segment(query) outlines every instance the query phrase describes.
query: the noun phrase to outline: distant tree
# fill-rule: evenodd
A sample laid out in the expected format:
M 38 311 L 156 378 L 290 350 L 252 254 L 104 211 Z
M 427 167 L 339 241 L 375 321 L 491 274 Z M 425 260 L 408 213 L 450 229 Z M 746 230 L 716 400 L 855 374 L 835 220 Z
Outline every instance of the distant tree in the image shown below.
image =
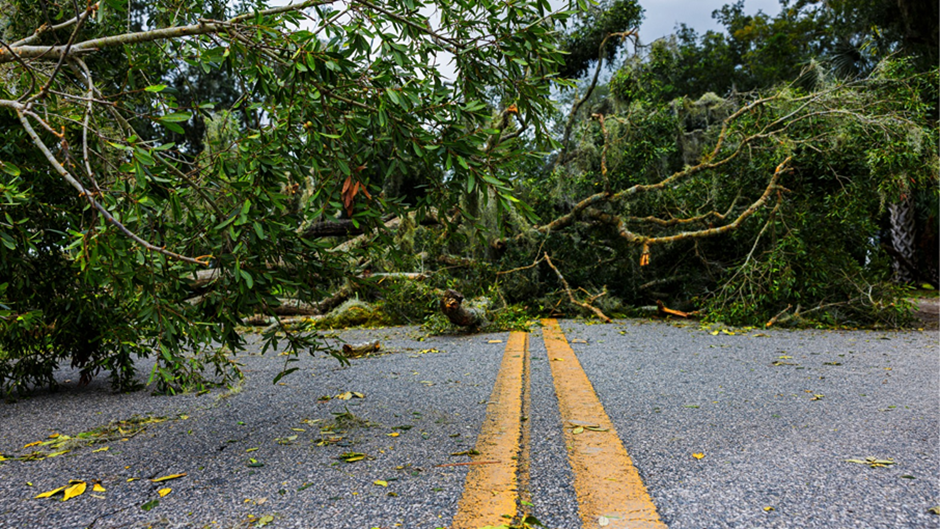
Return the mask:
M 611 34 L 621 33 L 638 28 L 643 17 L 643 9 L 636 0 L 603 0 L 595 4 L 583 3 L 566 29 L 563 47 L 565 52 L 564 63 L 559 72 L 560 76 L 566 78 L 577 78 L 584 74 L 600 58 L 610 63 L 622 47 L 624 38 L 608 38 Z

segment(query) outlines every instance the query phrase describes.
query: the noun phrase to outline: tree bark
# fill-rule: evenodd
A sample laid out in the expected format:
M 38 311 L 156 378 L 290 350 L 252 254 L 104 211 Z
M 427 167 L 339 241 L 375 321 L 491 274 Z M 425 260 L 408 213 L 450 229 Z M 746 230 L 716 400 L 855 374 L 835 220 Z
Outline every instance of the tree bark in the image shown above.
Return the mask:
M 441 310 L 451 323 L 458 326 L 471 328 L 480 326 L 487 322 L 482 311 L 478 309 L 468 309 L 462 306 L 464 296 L 460 293 L 451 289 L 447 289 L 444 293 L 440 301 L 440 306 Z
M 377 340 L 359 344 L 344 344 L 342 348 L 343 354 L 347 357 L 357 357 L 371 352 L 378 351 L 381 347 L 381 343 Z

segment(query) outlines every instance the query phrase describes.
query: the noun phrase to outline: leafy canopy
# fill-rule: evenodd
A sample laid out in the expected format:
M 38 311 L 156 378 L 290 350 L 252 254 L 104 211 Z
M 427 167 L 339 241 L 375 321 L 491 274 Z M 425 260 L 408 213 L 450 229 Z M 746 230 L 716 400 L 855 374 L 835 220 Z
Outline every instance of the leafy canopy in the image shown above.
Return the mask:
M 25 0 L 7 0 L 3 17 L 11 22 L 0 51 L 0 126 L 6 139 L 0 150 L 2 217 L 0 224 L 0 351 L 0 388 L 7 391 L 35 383 L 54 384 L 51 373 L 60 359 L 71 359 L 87 379 L 100 369 L 110 370 L 118 387 L 132 383 L 134 357 L 156 355 L 152 376 L 166 391 L 201 383 L 200 372 L 208 362 L 222 374 L 238 369 L 224 352 L 243 344 L 236 330 L 242 315 L 271 314 L 285 297 L 316 302 L 326 285 L 347 275 L 350 256 L 309 235 L 311 226 L 343 217 L 358 229 L 376 225 L 405 206 L 445 208 L 465 192 L 487 188 L 498 207 L 507 208 L 515 201 L 506 178 L 531 147 L 519 143 L 522 130 L 539 145 L 549 144 L 542 116 L 552 110 L 548 94 L 553 73 L 561 62 L 554 27 L 562 19 L 545 0 L 491 1 L 447 0 L 313 0 L 269 9 L 263 1 L 228 3 L 112 0 L 54 11 Z M 423 191 L 405 200 L 393 184 L 418 173 Z M 492 121 L 494 105 L 517 120 L 516 135 Z M 293 352 L 317 347 L 313 339 L 292 332 L 286 336 Z M 453 79 L 444 78 L 437 64 L 452 61 Z M 273 331 L 266 336 L 268 347 L 279 340 Z

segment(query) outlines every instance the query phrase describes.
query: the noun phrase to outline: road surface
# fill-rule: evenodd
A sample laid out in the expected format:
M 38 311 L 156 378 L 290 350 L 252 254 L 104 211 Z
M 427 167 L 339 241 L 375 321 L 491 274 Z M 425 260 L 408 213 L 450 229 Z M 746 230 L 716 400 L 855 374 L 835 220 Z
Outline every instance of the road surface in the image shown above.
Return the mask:
M 475 528 L 516 523 L 529 514 L 549 528 L 866 528 L 939 527 L 940 516 L 928 510 L 940 504 L 940 357 L 937 332 L 741 330 L 687 323 L 628 320 L 607 324 L 548 320 L 531 332 L 427 337 L 414 327 L 346 331 L 340 336 L 351 344 L 378 338 L 383 352 L 342 365 L 325 356 L 300 358 L 301 370 L 272 385 L 286 358 L 273 352 L 261 357 L 254 345 L 235 358 L 244 364 L 246 379 L 235 387 L 197 395 L 153 396 L 146 390 L 128 394 L 110 394 L 106 377 L 79 388 L 77 371 L 60 371 L 61 392 L 40 392 L 0 406 L 0 527 L 115 528 L 119 527 L 426 528 Z M 34 496 L 70 485 L 70 479 L 86 483 L 85 492 L 64 502 L 62 492 L 45 499 Z

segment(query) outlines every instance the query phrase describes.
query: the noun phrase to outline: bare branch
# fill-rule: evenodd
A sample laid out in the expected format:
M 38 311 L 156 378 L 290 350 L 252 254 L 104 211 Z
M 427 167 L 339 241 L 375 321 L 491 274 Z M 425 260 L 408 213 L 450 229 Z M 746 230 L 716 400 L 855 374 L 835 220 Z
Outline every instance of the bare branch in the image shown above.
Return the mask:
M 626 227 L 624 221 L 621 217 L 592 209 L 587 212 L 594 219 L 613 226 L 621 237 L 632 243 L 643 245 L 643 255 L 641 259 L 641 265 L 648 263 L 649 257 L 649 247 L 654 244 L 665 244 L 681 240 L 713 237 L 722 234 L 735 230 L 748 218 L 765 204 L 776 188 L 779 177 L 785 170 L 791 159 L 789 157 L 779 164 L 760 198 L 753 203 L 732 222 L 723 226 L 701 230 L 681 232 L 673 235 L 658 237 L 649 237 L 635 233 Z
M 44 97 L 47 93 L 66 60 L 76 37 L 90 14 L 97 8 L 97 4 L 89 4 L 81 15 L 74 29 L 71 34 L 62 54 L 59 59 L 55 67 L 44 85 L 39 92 L 27 99 L 27 105 L 40 98 Z
M 16 47 L 27 45 L 35 41 L 43 34 L 48 32 L 52 32 L 69 27 L 77 23 L 81 17 L 81 14 L 77 14 L 76 16 L 64 22 L 57 25 L 51 26 L 44 24 L 35 30 L 34 34 L 12 43 L 9 46 Z M 98 3 L 94 3 L 97 9 Z
M 555 161 L 555 167 L 565 162 L 565 158 L 567 154 L 570 141 L 570 137 L 576 116 L 581 107 L 589 98 L 593 92 L 598 81 L 600 72 L 604 62 L 604 55 L 605 47 L 610 38 L 618 37 L 624 39 L 637 35 L 636 29 L 625 32 L 611 33 L 606 36 L 601 43 L 598 50 L 598 61 L 592 81 L 582 97 L 574 102 L 566 123 L 563 136 L 561 143 L 561 150 Z
M 546 262 L 555 272 L 562 284 L 569 298 L 570 302 L 580 307 L 591 311 L 600 319 L 607 323 L 612 322 L 611 318 L 607 317 L 604 313 L 597 308 L 587 303 L 581 302 L 574 297 L 569 285 L 563 276 L 557 268 L 552 262 L 547 252 L 543 254 Z M 592 296 L 592 300 L 597 299 L 600 295 L 596 296 Z
M 64 56 L 88 54 L 103 48 L 178 38 L 183 37 L 226 32 L 230 25 L 239 23 L 256 15 L 247 13 L 223 22 L 202 21 L 198 24 L 157 29 L 98 38 L 80 42 L 69 46 L 38 46 L 26 45 L 12 46 L 4 50 L 0 50 L 0 64 L 14 61 L 17 57 L 30 59 L 59 60 Z M 315 6 L 332 4 L 336 0 L 309 0 L 300 3 L 260 11 L 256 13 L 265 16 L 300 10 Z

